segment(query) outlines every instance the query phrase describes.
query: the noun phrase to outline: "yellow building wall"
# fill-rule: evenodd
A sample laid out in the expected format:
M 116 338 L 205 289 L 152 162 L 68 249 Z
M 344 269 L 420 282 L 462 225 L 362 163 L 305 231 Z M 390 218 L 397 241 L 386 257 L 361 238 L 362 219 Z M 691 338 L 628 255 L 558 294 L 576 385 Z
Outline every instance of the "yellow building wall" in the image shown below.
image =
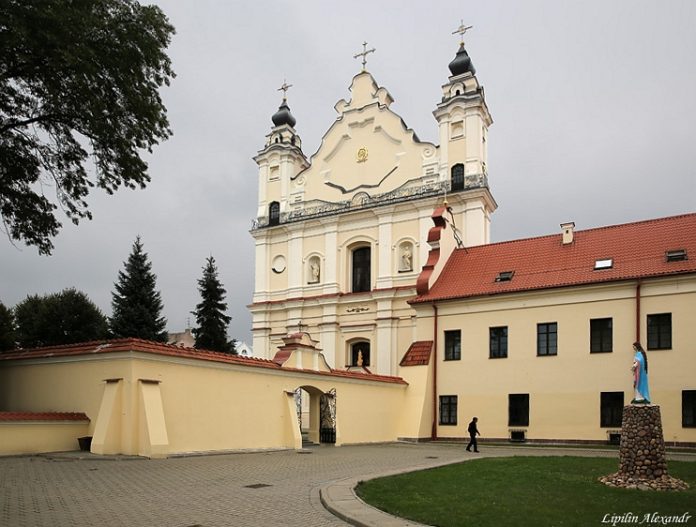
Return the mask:
M 631 366 L 633 358 L 632 344 L 636 333 L 636 283 L 618 284 L 564 289 L 440 303 L 438 321 L 438 395 L 458 395 L 458 425 L 438 425 L 438 437 L 467 437 L 467 424 L 473 416 L 479 417 L 479 428 L 485 437 L 507 439 L 511 429 L 526 429 L 528 439 L 606 441 L 608 428 L 600 427 L 600 393 L 624 391 L 624 404 L 629 404 L 633 397 Z M 696 280 L 663 279 L 644 283 L 641 289 L 641 341 L 646 349 L 646 314 L 672 312 L 672 350 L 648 350 L 650 389 L 653 402 L 662 407 L 665 441 L 696 442 L 696 429 L 681 427 L 681 390 L 696 389 L 696 326 L 693 322 L 696 311 Z M 590 353 L 590 318 L 613 318 L 613 351 L 609 353 Z M 556 356 L 537 356 L 537 323 L 556 322 L 558 330 L 558 347 Z M 529 394 L 529 427 L 508 426 L 508 394 Z M 489 327 L 508 326 L 508 358 L 489 358 Z M 444 361 L 445 330 L 461 330 L 461 360 Z M 432 340 L 432 317 L 427 324 L 424 318 L 419 320 L 419 340 Z M 419 307 L 419 313 L 426 314 L 430 306 Z

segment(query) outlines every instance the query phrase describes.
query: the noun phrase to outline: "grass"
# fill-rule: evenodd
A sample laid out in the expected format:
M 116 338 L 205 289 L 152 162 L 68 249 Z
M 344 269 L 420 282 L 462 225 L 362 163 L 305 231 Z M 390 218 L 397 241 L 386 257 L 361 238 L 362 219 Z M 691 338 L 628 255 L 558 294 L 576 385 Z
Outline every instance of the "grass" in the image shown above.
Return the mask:
M 641 523 L 645 514 L 657 513 L 662 516 L 681 516 L 686 512 L 692 516 L 690 520 L 677 525 L 696 526 L 696 462 L 668 462 L 669 474 L 688 482 L 692 488 L 684 492 L 656 492 L 610 488 L 598 482 L 596 478 L 616 471 L 619 463 L 614 459 L 574 457 L 513 457 L 509 458 L 485 458 L 439 468 L 363 482 L 355 490 L 365 502 L 395 515 L 437 527 L 472 526 L 480 527 L 493 526 L 537 527 L 556 526 L 611 526 L 611 516 L 631 513 L 639 518 L 632 521 L 617 522 L 613 527 L 629 525 L 661 525 L 648 521 Z

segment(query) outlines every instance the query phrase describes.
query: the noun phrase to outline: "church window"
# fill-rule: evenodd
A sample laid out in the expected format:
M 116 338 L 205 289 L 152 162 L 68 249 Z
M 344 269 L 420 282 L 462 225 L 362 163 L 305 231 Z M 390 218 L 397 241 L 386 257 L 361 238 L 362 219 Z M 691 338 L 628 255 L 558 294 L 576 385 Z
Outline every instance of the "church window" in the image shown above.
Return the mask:
M 271 226 L 279 224 L 280 216 L 280 203 L 275 201 L 270 203 L 269 208 L 269 225 Z
M 688 427 L 692 428 L 696 427 L 696 390 L 682 390 L 682 427 Z
M 590 353 L 601 353 L 612 352 L 613 346 L 613 323 L 612 318 L 603 318 L 599 319 L 590 319 Z
M 352 292 L 363 292 L 371 290 L 371 247 L 360 247 L 352 250 L 352 260 L 351 264 L 352 272 Z
M 557 322 L 551 323 L 541 323 L 537 324 L 537 356 L 544 356 L 557 355 Z
M 601 392 L 600 397 L 600 427 L 620 428 L 622 424 L 622 415 L 624 403 L 624 392 Z
M 461 356 L 461 330 L 450 330 L 444 332 L 445 340 L 445 345 L 444 360 L 460 360 Z
M 439 396 L 439 425 L 457 425 L 457 414 L 458 396 L 454 395 Z
M 291 136 L 291 144 L 294 146 L 296 143 L 296 138 L 293 134 L 293 136 Z
M 355 366 L 359 367 L 362 366 L 366 367 L 370 366 L 370 342 L 366 341 L 359 341 L 350 345 L 350 366 Z
M 508 426 L 529 426 L 529 394 L 509 394 Z
M 668 349 L 672 349 L 672 330 L 671 313 L 658 314 L 647 315 L 647 342 L 649 350 Z
M 489 344 L 489 358 L 506 358 L 508 353 L 508 330 L 507 325 L 503 327 L 493 327 L 489 328 L 489 335 L 490 339 Z
M 459 191 L 464 190 L 464 164 L 457 164 L 452 167 L 451 172 L 451 191 Z

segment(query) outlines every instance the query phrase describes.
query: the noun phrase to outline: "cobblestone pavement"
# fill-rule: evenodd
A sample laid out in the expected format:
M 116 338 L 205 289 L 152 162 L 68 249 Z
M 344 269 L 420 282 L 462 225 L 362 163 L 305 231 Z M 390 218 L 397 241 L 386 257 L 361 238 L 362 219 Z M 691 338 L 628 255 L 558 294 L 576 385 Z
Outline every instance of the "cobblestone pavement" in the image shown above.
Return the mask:
M 461 445 L 425 443 L 311 448 L 307 452 L 284 451 L 183 457 L 161 460 L 85 457 L 74 454 L 0 458 L 0 525 L 4 527 L 123 526 L 135 527 L 296 526 L 308 527 L 343 526 L 347 525 L 322 507 L 319 498 L 319 488 L 332 481 L 410 468 L 419 468 L 473 458 Z M 483 455 L 553 455 L 552 449 L 518 449 L 488 447 Z M 600 455 L 617 456 L 616 452 L 604 452 L 576 450 L 557 452 L 574 455 Z

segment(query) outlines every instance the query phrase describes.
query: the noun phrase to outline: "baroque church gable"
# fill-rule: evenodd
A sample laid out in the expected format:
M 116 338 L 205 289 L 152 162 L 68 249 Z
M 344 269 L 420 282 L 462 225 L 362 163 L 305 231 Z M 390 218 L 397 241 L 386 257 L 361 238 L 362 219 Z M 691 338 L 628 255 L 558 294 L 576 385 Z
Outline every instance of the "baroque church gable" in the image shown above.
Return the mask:
M 354 77 L 350 90 L 352 97 L 350 101 L 340 100 L 335 107 L 339 115 L 322 139 L 321 146 L 311 159 L 311 166 L 298 174 L 293 180 L 294 191 L 300 199 L 291 199 L 292 203 L 303 202 L 306 207 L 319 206 L 322 202 L 358 205 L 374 197 L 421 185 L 428 172 L 432 178 L 437 170 L 436 146 L 430 143 L 421 143 L 413 130 L 407 128 L 402 118 L 389 108 L 393 100 L 386 88 L 379 87 L 369 72 L 362 72 Z

